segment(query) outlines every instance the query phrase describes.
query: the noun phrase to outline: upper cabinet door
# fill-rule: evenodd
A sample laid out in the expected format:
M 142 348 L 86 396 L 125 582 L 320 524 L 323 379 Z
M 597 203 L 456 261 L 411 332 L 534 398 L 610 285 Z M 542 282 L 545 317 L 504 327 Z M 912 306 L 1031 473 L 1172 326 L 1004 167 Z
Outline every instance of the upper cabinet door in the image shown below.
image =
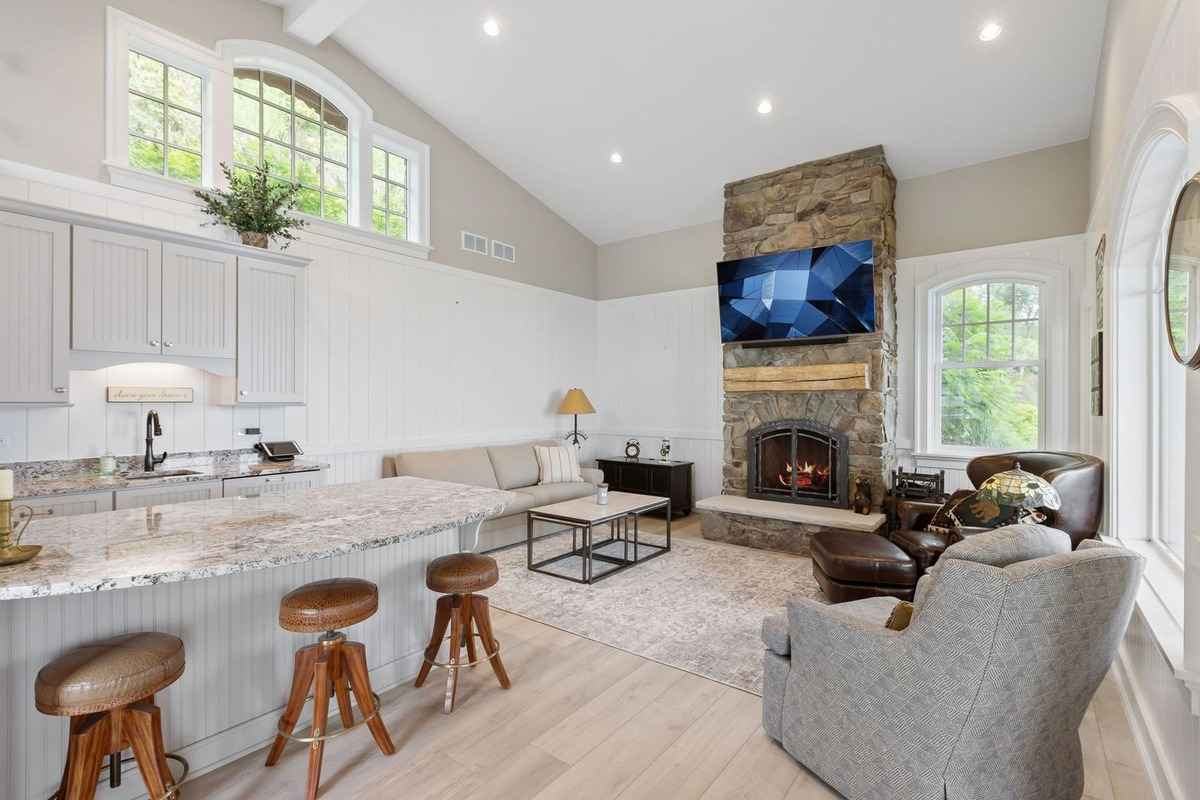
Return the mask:
M 236 335 L 237 325 L 237 256 L 195 247 L 164 243 L 162 269 L 162 352 L 166 355 L 236 358 L 237 353 Z
M 162 352 L 162 242 L 153 239 L 75 226 L 72 279 L 72 344 L 75 349 L 138 354 L 158 354 Z
M 305 402 L 306 374 L 306 269 L 299 267 L 279 264 L 240 256 L 238 268 L 237 399 L 238 403 L 265 403 L 296 404 Z
M 69 401 L 68 390 L 70 228 L 66 224 L 0 211 L 0 295 L 3 299 L 3 311 L 0 315 L 0 403 L 65 403 Z

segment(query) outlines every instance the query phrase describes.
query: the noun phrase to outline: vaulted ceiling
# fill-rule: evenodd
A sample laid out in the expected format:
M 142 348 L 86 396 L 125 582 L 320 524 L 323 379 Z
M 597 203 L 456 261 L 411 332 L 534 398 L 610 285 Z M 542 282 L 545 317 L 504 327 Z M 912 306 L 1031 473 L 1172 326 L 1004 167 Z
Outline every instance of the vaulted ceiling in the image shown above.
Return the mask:
M 330 35 L 595 242 L 603 243 L 720 218 L 724 182 L 869 145 L 883 144 L 898 178 L 917 177 L 1088 137 L 1107 0 L 744 0 L 718 3 L 677 0 L 610 0 L 604 4 L 538 0 L 272 0 L 285 7 L 292 31 L 315 39 Z M 1002 35 L 990 44 L 979 41 L 979 30 L 990 19 L 1004 26 Z M 487 36 L 481 28 L 489 17 L 499 21 L 500 36 Z M 755 107 L 769 97 L 774 112 L 761 116 Z M 622 153 L 623 164 L 609 163 L 613 151 Z

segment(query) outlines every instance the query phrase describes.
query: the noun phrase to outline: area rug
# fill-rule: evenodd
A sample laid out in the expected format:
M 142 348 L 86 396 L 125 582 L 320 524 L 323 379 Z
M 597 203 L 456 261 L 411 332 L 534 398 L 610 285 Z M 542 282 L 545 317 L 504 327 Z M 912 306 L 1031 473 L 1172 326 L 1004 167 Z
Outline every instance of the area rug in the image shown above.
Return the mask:
M 763 618 L 782 612 L 789 597 L 803 596 L 826 602 L 812 575 L 810 559 L 695 539 L 674 539 L 670 552 L 588 586 L 528 571 L 524 545 L 493 553 L 500 565 L 501 581 L 487 593 L 494 607 L 761 695 L 763 645 L 760 636 Z M 571 549 L 570 534 L 560 534 L 535 542 L 535 561 Z M 642 540 L 660 544 L 664 538 L 646 534 Z

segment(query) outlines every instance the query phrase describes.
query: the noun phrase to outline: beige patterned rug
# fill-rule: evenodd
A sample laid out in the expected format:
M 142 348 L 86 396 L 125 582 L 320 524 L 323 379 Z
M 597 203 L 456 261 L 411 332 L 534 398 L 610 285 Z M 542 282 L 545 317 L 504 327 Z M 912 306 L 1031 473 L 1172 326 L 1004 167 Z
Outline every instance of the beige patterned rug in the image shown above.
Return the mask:
M 500 564 L 501 581 L 487 593 L 494 607 L 761 695 L 761 623 L 766 616 L 783 611 L 788 597 L 805 596 L 824 601 L 824 597 L 812 576 L 810 559 L 695 539 L 674 538 L 670 552 L 588 586 L 526 570 L 526 546 L 522 545 L 492 554 Z M 562 534 L 535 542 L 535 561 L 570 549 L 570 534 Z M 646 533 L 641 540 L 661 543 L 664 539 Z

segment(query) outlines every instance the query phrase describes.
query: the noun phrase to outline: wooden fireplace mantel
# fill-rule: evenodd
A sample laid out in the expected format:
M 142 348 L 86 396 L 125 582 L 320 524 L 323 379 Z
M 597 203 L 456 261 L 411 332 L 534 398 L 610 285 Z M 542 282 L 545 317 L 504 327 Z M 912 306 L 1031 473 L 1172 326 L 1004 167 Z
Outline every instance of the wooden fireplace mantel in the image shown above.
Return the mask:
M 741 392 L 785 392 L 842 390 L 853 391 L 870 389 L 869 364 L 864 362 L 777 367 L 724 368 L 724 389 L 726 393 Z

